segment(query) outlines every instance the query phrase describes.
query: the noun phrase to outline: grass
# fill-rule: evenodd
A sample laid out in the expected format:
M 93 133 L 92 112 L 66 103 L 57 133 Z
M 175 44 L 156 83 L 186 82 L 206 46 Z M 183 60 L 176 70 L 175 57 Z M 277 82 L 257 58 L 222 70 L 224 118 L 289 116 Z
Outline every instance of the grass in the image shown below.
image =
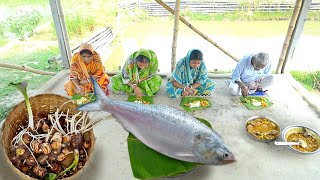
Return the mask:
M 2 68 L 1 66 L 0 71 L 1 76 L 0 93 L 0 120 L 6 117 L 9 109 L 11 109 L 16 102 L 20 94 L 16 88 L 8 85 L 11 82 L 15 82 L 28 81 L 28 91 L 29 93 L 40 88 L 43 84 L 49 80 L 53 76 L 42 75 L 9 68 Z M 61 69 L 49 69 L 48 59 L 56 56 L 59 52 L 58 46 L 49 46 L 44 49 L 35 50 L 31 48 L 28 50 L 25 49 L 26 44 L 20 43 L 13 48 L 8 52 L 1 56 L 0 62 L 7 63 L 11 63 L 19 65 L 24 65 L 33 68 L 45 71 L 57 72 Z M 16 53 L 18 52 L 25 52 L 23 53 Z M 46 47 L 43 44 L 42 47 Z
M 301 71 L 292 71 L 290 72 L 294 79 L 295 79 L 302 84 L 302 86 L 306 88 L 309 91 L 317 93 L 320 93 L 320 70 L 318 71 L 309 72 Z

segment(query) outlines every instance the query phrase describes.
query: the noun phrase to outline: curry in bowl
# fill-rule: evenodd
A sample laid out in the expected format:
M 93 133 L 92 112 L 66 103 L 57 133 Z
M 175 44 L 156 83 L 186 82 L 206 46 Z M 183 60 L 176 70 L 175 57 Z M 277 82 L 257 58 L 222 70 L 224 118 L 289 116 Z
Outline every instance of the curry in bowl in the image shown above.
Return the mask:
M 247 133 L 250 137 L 258 141 L 264 142 L 268 142 L 273 140 L 277 138 L 279 136 L 280 132 L 280 128 L 278 124 L 278 123 L 271 119 L 266 117 L 254 116 L 256 117 L 249 118 L 246 123 L 246 127 Z
M 297 145 L 287 146 L 292 150 L 300 153 L 307 154 L 312 154 L 316 153 L 320 151 L 320 135 L 314 130 L 308 127 L 302 126 L 289 126 L 283 131 L 282 136 L 283 140 L 289 142 L 295 142 L 302 141 L 306 144 L 305 146 Z

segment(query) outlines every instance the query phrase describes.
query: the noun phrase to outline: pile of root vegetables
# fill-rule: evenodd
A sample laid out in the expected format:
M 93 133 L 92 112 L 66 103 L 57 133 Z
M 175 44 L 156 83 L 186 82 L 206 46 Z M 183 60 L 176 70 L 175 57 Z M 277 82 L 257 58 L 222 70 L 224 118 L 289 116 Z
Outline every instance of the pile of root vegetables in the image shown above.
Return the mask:
M 90 132 L 93 124 L 89 119 L 86 113 L 80 112 L 74 115 L 70 115 L 68 113 L 60 112 L 58 108 L 55 113 L 51 114 L 43 115 L 45 117 L 38 117 L 33 120 L 33 124 L 30 123 L 30 117 L 28 126 L 22 127 L 17 131 L 17 135 L 12 139 L 9 157 L 13 165 L 25 174 L 31 177 L 39 179 L 55 179 L 69 177 L 71 176 L 81 169 L 88 160 L 88 151 L 91 146 L 93 138 L 91 140 Z
M 19 129 L 13 129 L 16 133 L 11 142 L 8 154 L 9 159 L 15 167 L 28 176 L 37 179 L 46 179 L 51 180 L 69 177 L 73 175 L 81 169 L 89 159 L 88 154 L 92 152 L 93 148 L 93 126 L 101 120 L 91 121 L 86 112 L 74 112 L 74 109 L 62 108 L 68 103 L 72 103 L 71 100 L 65 102 L 55 109 L 54 113 L 50 107 L 50 112 L 37 113 L 35 118 L 31 106 L 27 92 L 27 82 L 22 82 L 20 83 L 10 83 L 9 85 L 15 86 L 22 94 L 24 96 L 28 117 L 28 118 L 23 121 L 29 123 L 26 125 L 20 125 Z M 40 104 L 37 109 L 38 111 L 40 107 L 45 107 L 48 105 Z

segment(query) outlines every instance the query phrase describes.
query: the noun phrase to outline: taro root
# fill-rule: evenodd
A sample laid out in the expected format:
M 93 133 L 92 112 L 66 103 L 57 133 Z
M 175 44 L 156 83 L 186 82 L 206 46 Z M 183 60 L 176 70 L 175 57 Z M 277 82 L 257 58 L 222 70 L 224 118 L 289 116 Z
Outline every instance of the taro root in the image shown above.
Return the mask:
M 24 133 L 26 134 L 23 134 L 22 139 L 23 142 L 27 145 L 29 145 L 32 140 L 32 137 L 28 134 Z
M 53 152 L 49 154 L 48 157 L 48 161 L 56 161 L 57 160 L 57 156 L 59 155 L 53 153 Z
M 64 144 L 69 143 L 71 141 L 71 137 L 69 135 L 65 135 L 64 137 L 63 135 L 62 142 Z
M 70 146 L 71 137 L 69 135 L 65 135 L 64 137 L 63 135 L 62 142 L 62 147 L 65 147 Z
M 49 125 L 44 122 L 41 128 L 43 132 L 48 132 L 49 128 Z
M 46 169 L 41 167 L 40 165 L 37 165 L 32 168 L 32 172 L 37 176 L 42 178 L 47 174 L 47 170 Z
M 80 155 L 85 154 L 85 151 L 82 149 L 80 149 L 79 152 Z
M 30 154 L 30 153 L 27 147 L 23 145 L 22 146 L 18 146 L 16 150 L 16 156 L 18 156 L 22 159 L 26 159 Z
M 69 154 L 72 150 L 69 148 L 67 147 L 62 149 L 62 153 L 66 154 L 65 155 Z
M 29 170 L 29 166 L 23 165 L 20 169 L 22 172 L 27 173 Z
M 19 168 L 22 164 L 22 162 L 20 158 L 21 157 L 15 156 L 11 158 L 11 161 L 14 166 Z
M 71 137 L 71 146 L 77 149 L 80 149 L 81 145 L 82 147 L 83 141 L 83 137 L 81 133 L 77 133 L 79 134 L 73 134 Z
M 59 155 L 61 153 L 61 149 L 57 150 L 52 150 L 51 154 L 52 153 L 56 155 Z
M 42 153 L 41 142 L 42 144 L 41 140 L 34 140 L 36 141 L 32 141 L 30 145 L 31 149 L 35 152 L 33 153 L 40 154 Z
M 41 147 L 43 154 L 50 154 L 52 150 L 52 149 L 49 143 L 43 143 L 42 142 Z
M 38 163 L 42 165 L 45 165 L 48 158 L 48 155 L 42 154 L 37 158 Z
M 37 164 L 36 159 L 31 155 L 29 156 L 28 157 L 25 162 L 25 164 L 32 167 Z
M 83 136 L 86 141 L 90 141 L 90 133 L 88 131 L 84 133 Z
M 61 162 L 61 161 L 65 160 L 66 156 L 64 153 L 60 153 L 57 157 L 57 161 Z
M 62 170 L 61 164 L 60 166 L 59 164 L 55 162 L 51 162 L 49 165 L 51 171 L 52 171 L 57 174 L 61 172 Z
M 53 150 L 60 150 L 61 148 L 61 142 L 57 141 L 55 141 L 51 143 L 51 146 Z
M 51 139 L 51 142 L 60 142 L 61 144 L 62 140 L 62 134 L 59 132 L 55 132 Z
M 83 166 L 83 163 L 80 161 L 79 163 L 78 161 L 78 166 L 76 167 L 80 170 Z
M 91 145 L 90 141 L 85 140 L 83 144 L 83 147 L 87 149 L 91 146 Z
M 64 160 L 60 162 L 59 163 L 65 168 L 69 167 L 73 162 L 74 158 L 74 153 L 71 153 L 67 154 Z
M 79 156 L 79 160 L 81 161 L 85 161 L 86 160 L 86 156 L 87 155 L 83 154 Z

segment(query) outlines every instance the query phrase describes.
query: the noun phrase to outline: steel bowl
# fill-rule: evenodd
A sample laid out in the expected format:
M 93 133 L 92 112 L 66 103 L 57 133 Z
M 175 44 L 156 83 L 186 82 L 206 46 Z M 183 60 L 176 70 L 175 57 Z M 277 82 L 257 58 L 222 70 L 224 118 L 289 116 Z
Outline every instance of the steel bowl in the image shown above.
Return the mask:
M 254 117 L 250 117 L 249 120 L 248 118 L 245 124 L 245 129 L 247 133 L 248 136 L 254 140 L 261 142 L 270 142 L 274 140 L 279 137 L 281 130 L 280 132 L 280 127 L 278 123 L 274 120 L 268 117 L 262 116 L 252 116 Z M 247 125 L 250 121 L 257 119 L 258 118 L 262 118 L 266 119 L 271 122 L 275 124 L 276 124 L 278 133 L 275 137 L 276 138 L 270 139 L 261 139 L 257 138 L 248 132 Z
M 318 145 L 318 149 L 314 151 L 310 152 L 306 152 L 300 151 L 296 149 L 291 146 L 288 145 L 287 147 L 294 152 L 304 154 L 315 154 L 320 152 L 320 134 L 318 132 L 311 128 L 306 126 L 300 125 L 293 125 L 286 127 L 282 132 L 282 140 L 286 142 L 289 135 L 293 133 L 304 133 L 304 127 L 308 135 L 310 135 L 314 138 L 316 139 Z

